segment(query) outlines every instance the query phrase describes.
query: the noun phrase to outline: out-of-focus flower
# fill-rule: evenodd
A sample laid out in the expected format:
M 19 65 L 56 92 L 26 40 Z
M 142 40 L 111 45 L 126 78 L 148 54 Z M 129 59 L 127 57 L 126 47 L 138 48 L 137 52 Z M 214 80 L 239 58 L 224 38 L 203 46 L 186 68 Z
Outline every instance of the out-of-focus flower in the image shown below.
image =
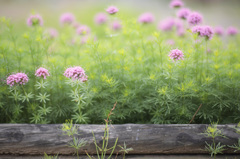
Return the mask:
M 76 31 L 78 35 L 86 35 L 90 33 L 90 28 L 89 27 L 85 25 L 80 25 L 82 26 L 78 27 Z
M 153 17 L 152 13 L 143 13 L 143 14 L 139 16 L 138 21 L 141 23 L 147 24 L 148 23 L 152 23 L 154 20 L 154 15 Z
M 108 19 L 106 14 L 104 13 L 98 13 L 95 17 L 95 23 L 98 24 L 103 24 L 107 22 L 107 18 Z
M 63 24 L 72 24 L 75 20 L 75 16 L 71 13 L 65 13 L 61 15 L 60 19 L 60 23 Z
M 24 85 L 28 82 L 29 78 L 28 77 L 25 73 L 15 73 L 17 74 L 13 74 L 9 76 L 8 75 L 7 81 L 7 85 L 11 86 L 11 87 L 15 85 L 15 84 Z
M 114 14 L 118 12 L 119 11 L 117 7 L 113 6 L 111 6 L 107 8 L 106 11 L 110 14 Z
M 122 27 L 121 23 L 118 21 L 114 21 L 113 23 L 112 21 L 111 28 L 111 29 L 116 31 L 121 29 Z
M 175 50 L 171 50 L 169 55 L 168 55 L 171 59 L 175 61 L 181 60 L 185 59 L 184 58 L 183 59 L 184 55 L 182 51 L 178 49 L 173 49 Z
M 202 23 L 203 19 L 202 15 L 200 13 L 196 12 L 193 12 L 188 16 L 187 20 L 190 25 L 198 25 Z
M 208 40 L 210 40 L 212 37 L 214 33 L 213 29 L 209 26 L 196 26 L 192 28 L 192 32 L 195 33 L 197 33 L 199 36 L 204 37 Z
M 167 44 L 171 46 L 175 45 L 175 41 L 172 39 L 170 39 L 166 41 L 166 45 Z
M 224 28 L 220 26 L 214 28 L 214 33 L 219 36 L 222 36 L 224 33 Z
M 57 30 L 53 28 L 49 28 L 47 31 L 48 36 L 53 39 L 57 37 L 58 35 L 58 31 Z
M 84 69 L 79 66 L 77 66 L 73 67 L 67 68 L 64 74 L 64 76 L 73 80 L 78 80 L 82 82 L 83 82 L 87 81 L 87 77 L 85 73 Z
M 34 15 L 30 15 L 30 16 L 27 20 L 27 25 L 30 26 L 43 26 L 43 21 L 42 17 L 38 14 Z
M 173 8 L 179 8 L 184 6 L 184 3 L 180 0 L 172 0 L 170 3 L 170 7 Z
M 47 69 L 40 67 L 40 68 L 36 70 L 35 75 L 35 76 L 39 77 L 43 77 L 45 80 L 47 76 L 51 76 L 50 75 Z
M 188 8 L 184 8 L 180 9 L 177 13 L 177 17 L 183 19 L 187 19 L 187 18 L 191 12 Z
M 238 34 L 238 32 L 237 28 L 231 26 L 227 28 L 227 34 L 232 36 Z
M 168 31 L 172 30 L 175 24 L 175 22 L 174 18 L 168 18 L 162 21 L 158 24 L 158 29 L 162 30 L 163 31 Z

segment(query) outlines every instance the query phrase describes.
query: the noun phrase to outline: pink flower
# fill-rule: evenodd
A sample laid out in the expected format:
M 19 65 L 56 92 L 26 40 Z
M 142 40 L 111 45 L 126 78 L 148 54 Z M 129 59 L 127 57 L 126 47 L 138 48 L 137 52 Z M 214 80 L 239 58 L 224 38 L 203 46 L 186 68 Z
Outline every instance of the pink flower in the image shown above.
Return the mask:
M 38 26 L 43 26 L 43 21 L 42 17 L 38 14 L 34 15 L 30 15 L 30 16 L 27 20 L 27 25 L 30 26 L 35 26 L 40 25 Z
M 72 24 L 75 20 L 75 16 L 71 13 L 65 13 L 61 15 L 60 19 L 60 23 L 63 24 Z
M 139 16 L 138 21 L 141 23 L 147 24 L 148 23 L 152 23 L 154 20 L 154 15 L 153 17 L 152 13 L 143 13 L 143 14 Z
M 171 46 L 175 45 L 175 41 L 172 39 L 170 39 L 166 41 L 167 44 Z
M 169 55 L 168 55 L 171 59 L 175 61 L 181 60 L 185 59 L 184 58 L 183 59 L 184 55 L 181 50 L 175 49 L 173 50 L 171 50 Z
M 237 28 L 231 26 L 227 28 L 227 34 L 232 36 L 238 34 L 238 32 Z
M 188 8 L 184 8 L 180 9 L 177 13 L 177 17 L 183 19 L 187 19 L 187 18 L 191 12 Z
M 58 31 L 57 30 L 53 28 L 49 28 L 47 31 L 48 34 L 51 39 L 53 39 L 57 37 L 58 35 Z
M 118 12 L 119 11 L 118 8 L 115 7 L 115 6 L 111 6 L 107 8 L 109 9 L 105 10 L 110 14 L 114 14 Z
M 158 28 L 163 31 L 171 31 L 173 28 L 175 24 L 175 22 L 174 18 L 168 18 L 162 21 L 158 24 Z
M 42 78 L 46 79 L 46 76 L 50 76 L 48 70 L 44 68 L 40 67 L 40 68 L 36 70 L 35 75 L 35 76 L 40 77 L 44 77 Z
M 67 68 L 64 74 L 64 76 L 73 80 L 78 80 L 82 82 L 83 82 L 87 81 L 87 77 L 85 73 L 84 69 L 79 66 L 77 66 L 73 67 Z
M 196 26 L 192 28 L 192 32 L 195 33 L 197 33 L 199 36 L 204 37 L 208 40 L 210 40 L 212 37 L 214 33 L 212 28 L 209 26 Z
M 78 35 L 86 35 L 90 33 L 90 28 L 89 27 L 85 25 L 80 25 L 82 26 L 78 27 L 76 31 Z
M 74 21 L 72 24 L 72 26 L 76 29 L 82 25 L 78 22 Z
M 107 19 L 108 19 L 106 14 L 104 13 L 98 13 L 95 17 L 95 23 L 98 24 L 102 24 L 106 23 Z
M 222 36 L 224 33 L 224 28 L 220 26 L 216 27 L 215 28 L 214 33 L 219 36 Z
M 172 0 L 170 4 L 170 8 L 178 8 L 183 7 L 184 3 L 180 0 Z
M 190 25 L 197 25 L 201 24 L 203 20 L 202 15 L 197 12 L 195 12 L 191 13 L 188 17 L 187 20 Z
M 116 31 L 121 29 L 122 27 L 121 23 L 118 21 L 114 21 L 113 23 L 112 21 L 111 28 L 112 30 Z
M 18 74 L 13 74 L 8 77 L 7 80 L 7 85 L 11 86 L 11 87 L 15 85 L 16 84 L 25 85 L 28 81 L 29 80 L 28 76 L 24 73 L 16 73 Z

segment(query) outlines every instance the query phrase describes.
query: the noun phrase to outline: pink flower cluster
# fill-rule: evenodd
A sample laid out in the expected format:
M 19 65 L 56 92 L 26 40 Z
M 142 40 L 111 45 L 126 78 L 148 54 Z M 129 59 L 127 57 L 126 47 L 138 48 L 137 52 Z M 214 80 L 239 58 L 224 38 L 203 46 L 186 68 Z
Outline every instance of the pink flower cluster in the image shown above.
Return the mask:
M 38 14 L 34 15 L 31 15 L 27 20 L 27 25 L 30 26 L 35 26 L 39 25 L 42 26 L 43 25 L 43 21 L 42 17 Z
M 78 80 L 82 82 L 83 82 L 87 81 L 87 77 L 85 73 L 84 69 L 79 66 L 77 66 L 73 67 L 67 68 L 64 74 L 65 77 L 70 78 L 74 80 Z
M 111 23 L 111 29 L 115 31 L 120 30 L 122 27 L 121 23 L 119 21 L 115 21 Z
M 39 77 L 43 77 L 45 80 L 47 76 L 50 76 L 48 70 L 44 68 L 40 67 L 40 68 L 36 70 L 35 75 L 35 76 Z
M 190 25 L 198 25 L 202 23 L 203 19 L 202 15 L 200 13 L 196 12 L 193 12 L 188 16 L 187 20 Z
M 191 12 L 188 8 L 184 8 L 180 9 L 177 13 L 177 17 L 181 19 L 187 19 Z
M 141 23 L 147 24 L 148 23 L 152 23 L 154 21 L 154 17 L 152 13 L 143 13 L 143 14 L 139 16 L 138 21 Z
M 29 80 L 28 76 L 24 73 L 18 73 L 10 75 L 7 79 L 7 85 L 11 86 L 11 87 L 15 85 L 16 84 L 25 85 L 28 81 Z
M 95 23 L 98 24 L 102 24 L 106 23 L 107 19 L 108 19 L 106 14 L 104 13 L 98 13 L 95 17 Z
M 164 20 L 159 23 L 158 28 L 159 29 L 163 31 L 169 31 L 173 30 L 174 26 L 176 28 L 177 32 L 178 35 L 180 36 L 184 35 L 184 31 L 185 33 L 183 22 L 178 19 L 170 18 L 168 18 Z
M 214 33 L 213 29 L 209 26 L 196 26 L 192 28 L 192 32 L 195 33 L 197 33 L 199 36 L 204 37 L 208 40 L 210 40 L 212 37 Z
M 118 12 L 119 11 L 117 7 L 113 6 L 111 6 L 107 8 L 106 11 L 110 14 L 114 14 Z
M 220 26 L 216 27 L 215 26 L 214 32 L 216 35 L 221 36 L 224 34 L 224 28 Z
M 237 28 L 231 26 L 227 28 L 227 34 L 232 36 L 238 34 L 238 32 Z
M 171 50 L 169 55 L 168 55 L 171 59 L 175 61 L 181 60 L 185 59 L 184 58 L 183 59 L 184 55 L 182 51 L 178 49 L 173 49 L 175 50 Z
M 89 27 L 85 25 L 80 25 L 82 26 L 78 27 L 76 31 L 78 35 L 86 35 L 90 33 L 90 28 Z
M 172 0 L 170 3 L 170 7 L 173 8 L 179 8 L 184 6 L 184 3 L 180 0 Z
M 75 16 L 71 13 L 65 13 L 61 15 L 60 19 L 60 23 L 63 24 L 72 24 L 75 20 Z
M 47 31 L 49 37 L 52 39 L 56 38 L 58 35 L 58 31 L 57 30 L 53 28 L 49 28 Z

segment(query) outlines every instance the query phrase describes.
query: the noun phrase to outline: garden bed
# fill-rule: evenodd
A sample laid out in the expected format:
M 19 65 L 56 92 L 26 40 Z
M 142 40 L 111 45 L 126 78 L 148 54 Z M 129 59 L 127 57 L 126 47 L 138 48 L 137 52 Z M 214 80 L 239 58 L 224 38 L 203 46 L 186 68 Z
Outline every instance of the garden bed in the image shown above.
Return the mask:
M 178 154 L 187 154 L 191 155 L 196 154 L 209 154 L 205 149 L 206 142 L 211 143 L 211 139 L 206 137 L 202 134 L 206 129 L 208 125 L 202 124 L 174 124 L 170 125 L 144 124 L 124 124 L 122 125 L 113 125 L 109 126 L 110 131 L 109 142 L 109 146 L 114 145 L 115 139 L 118 138 L 118 145 L 122 145 L 126 143 L 127 147 L 131 147 L 134 149 L 128 153 L 131 155 L 160 155 L 165 154 L 169 155 Z M 39 125 L 41 124 L 0 124 L 0 156 L 13 155 L 43 155 L 45 151 L 48 154 L 71 155 L 75 154 L 73 149 L 66 146 L 70 139 L 68 136 L 62 134 L 61 125 L 57 124 Z M 87 140 L 87 145 L 80 149 L 79 154 L 85 154 L 85 151 L 92 155 L 96 154 L 96 149 L 93 140 L 92 130 L 94 133 L 98 144 L 101 144 L 105 126 L 103 125 L 79 125 L 80 138 Z M 218 125 L 218 128 L 226 138 L 218 137 L 216 139 L 216 143 L 220 142 L 224 145 L 232 145 L 238 143 L 239 134 L 237 134 L 235 129 L 236 125 L 232 124 L 225 125 Z M 238 154 L 228 147 L 226 147 L 224 153 L 225 154 Z M 115 152 L 119 151 L 117 148 Z

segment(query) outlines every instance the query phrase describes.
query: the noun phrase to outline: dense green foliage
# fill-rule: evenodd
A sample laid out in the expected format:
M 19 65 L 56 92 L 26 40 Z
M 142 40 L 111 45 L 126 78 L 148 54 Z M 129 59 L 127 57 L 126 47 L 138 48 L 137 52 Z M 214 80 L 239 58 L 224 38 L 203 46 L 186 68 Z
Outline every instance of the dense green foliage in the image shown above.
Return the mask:
M 114 103 L 118 102 L 115 113 L 111 118 L 116 123 L 189 123 L 199 106 L 202 105 L 194 120 L 195 123 L 209 123 L 213 121 L 220 123 L 235 123 L 239 121 L 240 103 L 240 40 L 239 36 L 226 37 L 222 38 L 214 36 L 212 40 L 206 41 L 186 29 L 186 36 L 176 36 L 175 31 L 167 32 L 159 32 L 153 24 L 139 24 L 136 19 L 129 19 L 124 16 L 113 15 L 122 21 L 122 31 L 112 31 L 108 25 L 92 26 L 94 29 L 85 44 L 81 44 L 82 37 L 76 34 L 75 28 L 71 26 L 63 26 L 59 31 L 59 36 L 54 39 L 48 37 L 44 27 L 26 27 L 24 32 L 19 32 L 16 25 L 2 17 L 0 24 L 0 106 L 0 123 L 62 123 L 67 119 L 72 119 L 77 123 L 102 123 Z M 70 66 L 81 66 L 85 70 L 89 80 L 84 83 L 70 80 L 63 76 L 64 71 Z M 29 81 L 26 85 L 11 87 L 6 84 L 6 79 L 11 73 L 23 72 L 28 75 Z M 184 54 L 184 59 L 176 62 L 171 60 L 168 55 L 171 49 L 180 49 Z M 35 77 L 35 72 L 40 66 L 49 70 L 50 76 L 45 80 Z M 166 42 L 172 38 L 175 42 L 174 47 Z

